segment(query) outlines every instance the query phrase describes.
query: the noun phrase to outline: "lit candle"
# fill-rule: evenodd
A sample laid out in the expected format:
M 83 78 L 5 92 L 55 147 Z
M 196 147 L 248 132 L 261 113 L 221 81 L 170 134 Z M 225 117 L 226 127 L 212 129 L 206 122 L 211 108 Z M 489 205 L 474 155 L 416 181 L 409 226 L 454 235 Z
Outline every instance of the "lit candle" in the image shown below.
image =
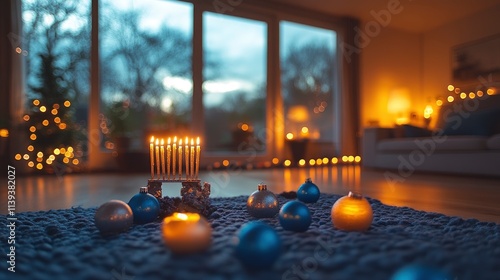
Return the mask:
M 156 139 L 155 145 L 156 157 L 156 168 L 157 166 L 156 170 L 158 179 L 160 179 L 160 166 L 159 149 L 159 139 Z
M 182 139 L 180 139 L 179 142 L 179 157 L 178 155 L 179 161 L 179 179 L 182 179 L 182 156 L 183 158 L 182 149 Z
M 169 136 L 167 144 L 167 179 L 170 180 L 170 168 L 171 152 L 171 139 Z
M 197 137 L 196 146 L 196 174 L 196 179 L 198 179 L 199 172 L 200 160 L 200 152 L 201 150 L 200 145 L 200 141 L 199 137 Z
M 173 179 L 175 179 L 176 175 L 176 163 L 177 145 L 177 138 L 176 136 L 174 137 L 173 146 L 172 160 L 173 170 Z
M 190 170 L 191 178 L 194 178 L 194 157 L 195 153 L 194 146 L 194 140 L 195 139 L 191 138 L 190 155 Z
M 162 176 L 164 180 L 165 178 L 165 153 L 164 144 L 164 140 L 162 137 L 160 145 L 161 160 L 162 172 Z
M 162 225 L 162 236 L 165 243 L 172 252 L 176 254 L 187 254 L 199 252 L 206 250 L 212 244 L 212 228 L 205 218 L 196 213 L 173 213 L 172 215 L 164 219 Z
M 189 179 L 189 153 L 188 146 L 189 142 L 188 141 L 188 137 L 186 137 L 185 140 L 185 157 L 186 173 L 186 179 Z
M 151 169 L 150 167 L 151 173 L 151 179 L 154 179 L 154 146 L 153 148 L 154 142 L 154 136 L 152 136 L 150 142 L 150 161 Z

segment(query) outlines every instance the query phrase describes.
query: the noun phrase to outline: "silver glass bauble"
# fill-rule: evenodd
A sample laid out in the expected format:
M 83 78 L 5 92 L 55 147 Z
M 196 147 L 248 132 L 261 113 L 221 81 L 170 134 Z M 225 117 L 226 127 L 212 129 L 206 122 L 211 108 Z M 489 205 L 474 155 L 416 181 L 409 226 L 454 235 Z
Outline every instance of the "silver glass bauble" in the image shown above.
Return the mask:
M 97 228 L 98 228 L 102 235 L 110 235 L 117 234 L 123 232 L 127 230 L 132 226 L 133 222 L 133 213 L 129 205 L 123 201 L 117 200 L 110 200 L 99 207 L 96 212 L 94 218 L 95 224 Z
M 263 184 L 258 184 L 258 190 L 254 192 L 248 197 L 247 202 L 247 210 L 250 215 L 257 218 L 271 218 L 275 216 L 279 211 L 279 205 L 278 200 L 274 193 L 267 190 L 267 185 Z

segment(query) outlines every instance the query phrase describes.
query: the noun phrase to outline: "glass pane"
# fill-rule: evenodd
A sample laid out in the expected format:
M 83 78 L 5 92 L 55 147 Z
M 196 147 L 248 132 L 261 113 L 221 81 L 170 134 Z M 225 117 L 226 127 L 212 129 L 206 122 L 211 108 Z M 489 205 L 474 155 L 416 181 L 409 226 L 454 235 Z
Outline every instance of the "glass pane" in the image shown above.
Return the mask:
M 100 2 L 100 29 L 101 93 L 102 111 L 100 128 L 104 136 L 103 145 L 104 149 L 113 150 L 117 154 L 136 151 L 141 153 L 147 150 L 150 136 L 172 135 L 174 130 L 177 135 L 184 135 L 189 129 L 191 120 L 192 80 L 191 60 L 192 56 L 192 4 L 174 1 L 143 0 L 139 1 L 130 0 L 122 1 L 105 0 Z
M 300 146 L 307 142 L 312 141 L 317 145 L 308 145 L 317 147 L 323 143 L 333 151 L 334 127 L 334 108 L 335 96 L 334 87 L 336 40 L 336 32 L 330 30 L 284 21 L 280 23 L 280 52 L 282 93 L 285 110 L 285 132 L 293 151 L 298 154 L 292 155 L 295 159 L 304 157 L 305 148 Z M 320 156 L 329 156 L 326 151 Z M 299 150 L 303 150 L 302 155 Z
M 266 78 L 267 26 L 265 22 L 206 12 L 203 15 L 203 30 L 204 70 L 203 97 L 206 146 L 206 151 L 219 152 L 240 152 L 246 150 L 251 150 L 255 152 L 264 152 L 266 145 L 265 141 L 266 119 Z
M 90 0 L 56 0 L 52 1 L 38 0 L 26 0 L 22 6 L 23 35 L 20 39 L 22 48 L 18 47 L 16 51 L 25 56 L 25 90 L 27 97 L 27 111 L 23 118 L 25 122 L 26 147 L 15 156 L 17 160 L 22 160 L 32 169 L 58 174 L 71 171 L 79 170 L 87 155 L 86 139 L 89 86 L 90 24 Z

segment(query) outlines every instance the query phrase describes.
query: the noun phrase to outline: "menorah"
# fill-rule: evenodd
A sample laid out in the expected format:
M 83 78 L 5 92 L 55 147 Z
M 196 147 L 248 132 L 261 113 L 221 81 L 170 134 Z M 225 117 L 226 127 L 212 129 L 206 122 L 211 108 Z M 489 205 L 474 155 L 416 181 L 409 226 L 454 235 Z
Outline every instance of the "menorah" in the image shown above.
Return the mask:
M 194 193 L 198 195 L 204 195 L 208 196 L 210 193 L 210 184 L 205 183 L 202 188 L 200 184 L 199 173 L 201 148 L 199 136 L 196 140 L 196 146 L 194 139 L 185 137 L 184 142 L 182 138 L 178 140 L 176 136 L 172 139 L 171 137 L 167 138 L 166 146 L 164 138 L 160 139 L 152 136 L 150 142 L 150 161 L 151 177 L 148 181 L 148 192 L 158 198 L 162 198 L 162 183 L 182 183 L 181 197 L 188 193 Z

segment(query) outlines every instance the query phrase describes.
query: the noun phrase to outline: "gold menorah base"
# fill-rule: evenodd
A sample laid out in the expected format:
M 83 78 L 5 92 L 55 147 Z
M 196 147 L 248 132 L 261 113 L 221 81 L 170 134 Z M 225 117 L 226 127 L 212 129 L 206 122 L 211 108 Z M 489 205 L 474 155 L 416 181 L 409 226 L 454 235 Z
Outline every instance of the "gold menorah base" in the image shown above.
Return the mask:
M 188 194 L 194 194 L 198 197 L 203 197 L 208 198 L 211 191 L 211 187 L 209 183 L 205 182 L 202 187 L 201 180 L 197 179 L 192 180 L 178 179 L 148 179 L 148 192 L 154 196 L 158 199 L 162 198 L 162 183 L 181 183 L 182 187 L 179 194 L 183 197 Z

